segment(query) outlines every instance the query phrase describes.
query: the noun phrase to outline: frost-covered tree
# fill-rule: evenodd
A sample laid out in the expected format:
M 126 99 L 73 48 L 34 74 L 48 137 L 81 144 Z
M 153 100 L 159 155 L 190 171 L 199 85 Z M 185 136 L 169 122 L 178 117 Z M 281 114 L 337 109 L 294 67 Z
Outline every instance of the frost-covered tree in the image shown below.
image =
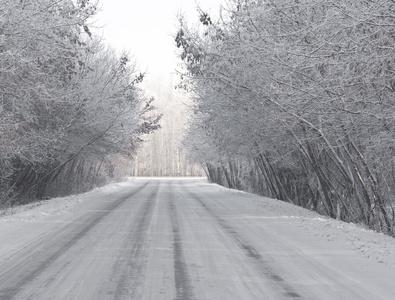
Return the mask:
M 393 117 L 391 112 L 394 84 L 393 74 L 394 24 L 392 16 L 395 4 L 391 1 L 317 1 L 307 0 L 285 1 L 229 1 L 229 6 L 225 8 L 219 21 L 213 22 L 206 13 L 200 13 L 200 28 L 191 28 L 182 19 L 176 39 L 184 65 L 182 86 L 194 94 L 196 115 L 185 143 L 193 157 L 216 167 L 223 176 L 215 175 L 228 185 L 232 172 L 241 181 L 268 195 L 299 204 L 337 218 L 363 223 L 388 233 L 393 232 L 394 214 L 391 191 L 394 187 L 393 158 Z
M 144 114 L 153 109 L 151 101 L 144 98 L 138 87 L 143 78 L 126 54 L 119 56 L 103 46 L 92 34 L 89 28 L 89 20 L 95 14 L 97 2 L 87 0 L 65 0 L 57 1 L 43 0 L 33 1 L 29 0 L 17 1 L 5 0 L 0 2 L 0 188 L 1 202 L 11 203 L 13 198 L 30 197 L 34 198 L 49 194 L 55 190 L 53 182 L 63 176 L 63 183 L 71 177 L 78 178 L 82 176 L 94 178 L 106 169 L 109 176 L 113 175 L 112 169 L 119 155 L 127 156 L 133 154 L 139 140 L 139 136 L 155 130 L 158 126 L 158 116 L 152 113 L 150 118 Z

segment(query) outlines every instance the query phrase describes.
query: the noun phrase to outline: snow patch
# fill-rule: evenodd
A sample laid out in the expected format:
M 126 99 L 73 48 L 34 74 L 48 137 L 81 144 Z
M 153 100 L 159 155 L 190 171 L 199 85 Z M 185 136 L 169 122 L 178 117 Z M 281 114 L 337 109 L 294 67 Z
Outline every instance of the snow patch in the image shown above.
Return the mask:
M 220 189 L 239 198 L 240 201 L 254 201 L 256 209 L 255 214 L 259 212 L 259 217 L 264 218 L 279 218 L 292 220 L 293 224 L 302 228 L 313 237 L 321 238 L 331 242 L 341 243 L 347 246 L 348 249 L 353 250 L 364 257 L 393 268 L 395 265 L 395 239 L 387 235 L 373 231 L 357 224 L 344 222 L 320 215 L 317 213 L 290 203 L 274 199 L 259 196 L 241 191 L 228 189 L 217 185 L 205 183 L 205 190 L 213 189 L 217 190 Z

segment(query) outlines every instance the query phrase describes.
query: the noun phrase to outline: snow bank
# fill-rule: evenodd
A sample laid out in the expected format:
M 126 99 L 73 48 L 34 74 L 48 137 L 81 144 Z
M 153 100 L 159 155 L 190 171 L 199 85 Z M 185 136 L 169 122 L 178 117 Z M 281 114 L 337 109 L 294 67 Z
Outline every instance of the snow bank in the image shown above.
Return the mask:
M 295 224 L 315 236 L 334 242 L 339 242 L 367 258 L 377 261 L 391 267 L 395 267 L 395 239 L 389 236 L 365 228 L 361 225 L 335 220 L 317 213 L 286 202 L 250 194 L 241 191 L 231 190 L 218 186 L 218 188 L 233 194 L 238 195 L 241 201 L 248 199 L 255 202 L 258 212 L 264 216 L 271 217 L 292 218 Z
M 63 214 L 73 213 L 77 204 L 83 201 L 89 201 L 97 194 L 105 192 L 110 192 L 120 186 L 132 185 L 133 179 L 131 178 L 123 182 L 110 184 L 106 186 L 94 189 L 86 193 L 64 197 L 53 198 L 48 200 L 43 200 L 32 203 L 11 208 L 4 211 L 0 211 L 0 221 L 1 227 L 8 226 L 13 223 L 20 222 L 32 222 L 36 221 L 42 217 L 48 216 L 65 215 Z

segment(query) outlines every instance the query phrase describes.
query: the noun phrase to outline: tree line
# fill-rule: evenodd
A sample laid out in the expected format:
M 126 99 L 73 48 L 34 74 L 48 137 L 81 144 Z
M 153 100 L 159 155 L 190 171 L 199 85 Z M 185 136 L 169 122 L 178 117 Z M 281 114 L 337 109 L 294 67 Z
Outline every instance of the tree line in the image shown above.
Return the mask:
M 198 25 L 191 25 L 182 17 L 175 39 L 182 62 L 180 87 L 190 92 L 194 102 L 193 116 L 183 143 L 190 160 L 203 165 L 211 181 L 233 188 L 242 189 L 293 203 L 336 219 L 363 224 L 369 228 L 391 235 L 395 234 L 395 116 L 394 112 L 395 66 L 395 2 L 388 0 L 335 0 L 331 1 L 315 0 L 230 0 L 222 9 L 217 21 L 200 9 Z
M 178 80 L 177 74 L 168 76 L 161 74 L 154 77 L 150 75 L 149 82 L 145 82 L 146 89 L 154 95 L 156 102 L 156 108 L 162 115 L 160 122 L 161 128 L 154 133 L 149 135 L 148 139 L 138 150 L 133 163 L 130 174 L 132 176 L 162 176 L 169 177 L 204 176 L 204 172 L 200 165 L 190 164 L 186 158 L 185 154 L 180 144 L 183 134 L 183 130 L 188 118 L 188 98 L 184 93 L 172 88 Z
M 5 207 L 49 196 L 58 196 L 87 190 L 121 174 L 134 154 L 143 134 L 150 133 L 158 128 L 160 116 L 151 112 L 154 108 L 151 99 L 146 99 L 139 86 L 145 75 L 140 74 L 126 53 L 120 55 L 105 45 L 92 33 L 90 21 L 97 11 L 97 2 L 86 0 L 0 0 L 0 206 Z

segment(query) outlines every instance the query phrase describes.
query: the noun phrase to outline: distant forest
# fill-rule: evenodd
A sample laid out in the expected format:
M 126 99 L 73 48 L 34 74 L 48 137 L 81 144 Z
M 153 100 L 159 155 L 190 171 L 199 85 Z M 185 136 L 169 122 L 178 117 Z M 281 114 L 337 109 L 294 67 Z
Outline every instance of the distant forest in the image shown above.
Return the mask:
M 170 176 L 174 177 L 197 176 L 206 176 L 206 175 L 201 165 L 192 163 L 187 160 L 185 152 L 181 147 L 181 141 L 186 128 L 189 114 L 188 105 L 188 96 L 183 92 L 178 91 L 174 88 L 177 81 L 177 77 L 171 76 L 167 78 L 151 78 L 152 86 L 147 92 L 153 91 L 158 112 L 162 114 L 160 122 L 161 128 L 154 133 L 142 138 L 147 141 L 142 143 L 132 163 L 130 176 Z

